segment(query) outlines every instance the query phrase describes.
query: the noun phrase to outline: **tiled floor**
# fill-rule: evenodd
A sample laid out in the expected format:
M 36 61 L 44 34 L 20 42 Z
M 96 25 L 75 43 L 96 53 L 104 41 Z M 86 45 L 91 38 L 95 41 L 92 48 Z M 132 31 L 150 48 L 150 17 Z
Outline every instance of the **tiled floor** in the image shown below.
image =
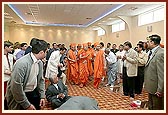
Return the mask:
M 119 87 L 120 85 L 120 91 L 118 92 L 114 92 L 110 90 L 110 87 L 104 87 L 105 82 L 102 82 L 99 89 L 94 89 L 93 86 L 93 80 L 88 82 L 86 87 L 81 88 L 77 85 L 71 85 L 67 80 L 67 85 L 70 97 L 71 96 L 87 96 L 95 99 L 99 102 L 98 103 L 100 110 L 133 110 L 135 109 L 142 110 L 145 108 L 131 107 L 130 104 L 132 102 L 128 96 L 123 96 L 122 91 L 122 84 L 118 85 Z M 148 100 L 148 95 L 144 90 L 143 93 L 141 95 L 137 95 L 135 96 L 135 100 L 138 100 L 143 101 Z M 50 105 L 46 105 L 45 110 L 49 110 L 51 109 Z

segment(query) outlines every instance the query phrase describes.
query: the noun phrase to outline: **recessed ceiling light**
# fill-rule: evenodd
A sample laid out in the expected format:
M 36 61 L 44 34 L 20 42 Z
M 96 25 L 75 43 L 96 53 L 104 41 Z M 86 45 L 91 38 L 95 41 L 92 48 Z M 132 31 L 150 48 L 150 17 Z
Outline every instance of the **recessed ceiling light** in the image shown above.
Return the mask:
M 88 19 L 93 19 L 89 17 L 90 18 L 85 18 Z
M 139 8 L 136 7 L 131 7 L 128 9 L 135 10 Z
M 27 15 L 32 15 L 32 13 L 28 12 L 24 13 Z
M 16 22 L 17 21 L 13 21 L 13 20 L 9 23 L 15 24 Z
M 4 16 L 9 16 L 10 14 L 6 12 L 5 11 Z
M 4 16 L 5 19 L 13 19 L 13 17 L 11 16 Z
M 70 10 L 64 10 L 64 12 L 69 13 L 72 11 Z

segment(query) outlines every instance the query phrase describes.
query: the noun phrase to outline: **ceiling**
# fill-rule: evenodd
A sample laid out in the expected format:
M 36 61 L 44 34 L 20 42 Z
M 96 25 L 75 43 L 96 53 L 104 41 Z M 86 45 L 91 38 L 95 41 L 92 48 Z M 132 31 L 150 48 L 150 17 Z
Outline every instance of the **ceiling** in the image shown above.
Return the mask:
M 37 5 L 34 1 L 34 3 L 24 3 L 24 5 L 22 1 L 22 3 L 14 3 L 12 4 L 4 3 L 4 21 L 6 24 L 13 25 L 11 24 L 19 25 L 23 25 L 54 26 L 60 26 L 81 27 L 86 27 L 100 25 L 98 24 L 110 25 L 113 21 L 118 20 L 117 16 L 135 16 L 155 8 L 165 5 L 164 3 L 160 2 L 161 3 L 156 2 L 156 3 L 152 2 L 152 3 L 147 2 L 141 3 L 140 4 L 135 2 L 135 4 L 129 3 L 126 4 L 122 3 L 116 4 L 116 2 L 114 3 L 93 3 L 95 4 L 87 3 L 81 3 L 76 4 L 72 3 L 67 3 L 63 4 L 57 3 L 40 3 L 40 1 Z

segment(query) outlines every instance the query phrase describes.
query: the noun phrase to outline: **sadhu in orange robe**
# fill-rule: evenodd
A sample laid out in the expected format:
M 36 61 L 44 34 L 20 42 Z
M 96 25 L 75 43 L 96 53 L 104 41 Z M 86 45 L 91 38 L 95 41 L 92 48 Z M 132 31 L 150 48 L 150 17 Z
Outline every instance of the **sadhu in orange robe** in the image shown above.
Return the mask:
M 80 87 L 86 86 L 87 81 L 88 83 L 88 78 L 89 74 L 87 64 L 87 57 L 90 55 L 86 53 L 87 49 L 88 49 L 87 44 L 83 44 L 83 48 L 80 53 L 79 56 L 79 75 Z
M 93 64 L 92 64 L 94 56 L 94 51 L 92 47 L 91 49 L 91 42 L 88 42 L 88 49 L 86 53 L 89 54 L 88 59 L 87 57 L 87 62 L 89 74 L 89 76 L 92 76 L 94 72 L 93 69 Z
M 77 58 L 75 50 L 76 45 L 75 44 L 71 44 L 71 48 L 68 52 L 68 56 L 69 64 L 68 62 L 69 66 L 68 65 L 69 68 L 68 69 L 70 70 L 69 77 L 71 80 L 73 84 L 78 84 L 79 82 L 78 78 L 79 80 L 78 76 L 79 78 L 78 67 Z
M 104 63 L 105 58 L 104 60 L 105 56 L 104 58 L 104 51 L 102 50 L 100 50 L 100 45 L 98 44 L 99 43 L 95 44 L 97 48 L 98 46 L 99 48 L 94 61 L 94 88 L 98 88 L 100 83 L 103 76 L 104 71 L 104 67 L 105 61 Z

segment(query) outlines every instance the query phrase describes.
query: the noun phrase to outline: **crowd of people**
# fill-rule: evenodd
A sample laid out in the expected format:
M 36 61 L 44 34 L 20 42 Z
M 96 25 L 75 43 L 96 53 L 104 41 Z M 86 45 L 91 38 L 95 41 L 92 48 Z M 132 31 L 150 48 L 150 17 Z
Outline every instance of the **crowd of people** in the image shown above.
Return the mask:
M 110 86 L 111 91 L 115 85 L 122 82 L 123 86 L 123 95 L 130 97 L 130 100 L 134 100 L 134 96 L 142 93 L 143 86 L 149 94 L 149 109 L 159 110 L 164 108 L 164 50 L 163 45 L 160 45 L 161 37 L 158 35 L 152 35 L 147 37 L 147 41 L 139 41 L 134 49 L 130 41 L 127 41 L 122 44 L 120 44 L 118 50 L 116 44 L 113 44 L 111 49 L 111 43 L 107 43 L 106 48 L 103 42 L 99 42 L 93 43 L 90 42 L 81 44 L 71 43 L 67 49 L 64 44 L 53 43 L 50 49 L 50 44 L 43 40 L 36 38 L 32 38 L 30 42 L 30 46 L 27 45 L 27 43 L 21 43 L 17 42 L 14 44 L 9 41 L 4 41 L 4 57 L 3 55 L 4 63 L 4 104 L 5 109 L 32 110 L 39 109 L 45 105 L 45 98 L 52 103 L 53 107 L 58 107 L 70 98 L 68 95 L 66 82 L 67 80 L 73 85 L 77 85 L 81 88 L 86 87 L 89 80 L 93 80 L 93 87 L 96 89 L 100 88 L 100 83 L 106 79 L 108 83 L 104 86 L 106 87 Z M 61 92 L 54 93 L 53 87 L 59 90 L 58 86 L 62 87 Z M 48 80 L 52 83 L 49 86 L 45 87 L 45 80 L 49 79 Z M 57 82 L 61 79 L 61 83 Z

